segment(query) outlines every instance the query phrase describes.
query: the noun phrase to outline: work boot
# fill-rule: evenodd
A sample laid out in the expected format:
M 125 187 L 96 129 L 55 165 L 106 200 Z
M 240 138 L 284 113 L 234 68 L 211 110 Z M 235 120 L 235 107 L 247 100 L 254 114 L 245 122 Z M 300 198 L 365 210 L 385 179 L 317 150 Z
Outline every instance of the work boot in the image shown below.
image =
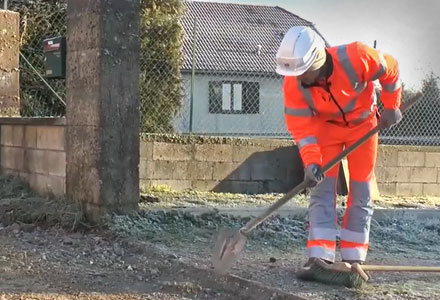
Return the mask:
M 308 259 L 308 260 L 304 265 L 296 274 L 297 278 L 306 281 L 315 281 L 316 273 L 316 268 L 313 267 L 318 265 L 323 263 L 326 264 L 331 264 L 332 262 L 319 258 L 315 258 L 313 257 Z

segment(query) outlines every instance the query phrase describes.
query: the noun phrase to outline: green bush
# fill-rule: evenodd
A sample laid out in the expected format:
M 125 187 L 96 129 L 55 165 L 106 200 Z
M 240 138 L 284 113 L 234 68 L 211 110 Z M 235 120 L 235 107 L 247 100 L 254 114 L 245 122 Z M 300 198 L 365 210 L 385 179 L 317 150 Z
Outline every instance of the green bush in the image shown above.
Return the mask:
M 181 106 L 181 78 L 180 69 L 182 58 L 182 41 L 183 31 L 180 25 L 179 21 L 183 11 L 183 2 L 179 0 L 141 0 L 141 25 L 140 35 L 141 45 L 140 66 L 141 70 L 140 83 L 141 132 L 160 133 L 173 131 L 173 121 Z M 44 74 L 44 60 L 42 48 L 42 39 L 66 34 L 66 10 L 67 6 L 65 0 L 36 0 L 23 3 L 22 1 L 12 1 L 9 8 L 20 13 L 21 21 L 21 51 L 37 70 L 40 74 Z M 44 84 L 31 68 L 21 59 L 21 99 L 22 103 L 21 116 L 63 116 L 65 112 L 65 107 Z M 65 98 L 65 80 L 50 80 L 49 82 L 55 90 L 61 97 Z
M 181 0 L 141 0 L 141 31 L 140 35 L 141 43 L 141 74 L 140 78 L 141 96 L 141 131 L 152 133 L 167 133 L 173 131 L 173 120 L 181 108 L 182 90 L 180 69 L 182 60 L 182 39 L 183 31 L 179 23 L 180 18 L 183 12 L 183 5 Z

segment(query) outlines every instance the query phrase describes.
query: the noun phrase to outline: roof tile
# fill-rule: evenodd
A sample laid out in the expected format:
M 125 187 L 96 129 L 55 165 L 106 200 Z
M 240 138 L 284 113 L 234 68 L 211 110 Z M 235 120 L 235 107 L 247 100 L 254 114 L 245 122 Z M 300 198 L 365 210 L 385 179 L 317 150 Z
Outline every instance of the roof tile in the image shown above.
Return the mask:
M 296 25 L 302 25 L 309 26 L 316 30 L 312 23 L 289 12 L 279 7 L 271 6 L 245 5 L 240 4 L 190 1 L 186 2 L 186 9 L 182 19 L 182 26 L 185 32 L 183 50 L 183 70 L 191 70 L 192 62 L 192 48 L 194 40 L 194 23 L 196 19 L 196 49 L 195 54 L 196 70 L 200 71 L 254 73 L 275 73 L 276 64 L 275 56 L 282 38 L 289 28 Z M 257 50 L 260 44 L 261 50 Z

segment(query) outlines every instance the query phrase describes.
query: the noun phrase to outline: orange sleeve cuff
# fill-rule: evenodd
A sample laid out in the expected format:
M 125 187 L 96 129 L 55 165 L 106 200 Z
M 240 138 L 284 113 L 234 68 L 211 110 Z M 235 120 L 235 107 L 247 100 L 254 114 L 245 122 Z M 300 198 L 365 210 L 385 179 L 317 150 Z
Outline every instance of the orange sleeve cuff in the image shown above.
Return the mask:
M 322 166 L 322 158 L 321 151 L 319 145 L 315 144 L 311 144 L 303 147 L 299 150 L 304 166 L 306 167 L 312 164 L 316 164 L 320 166 Z
M 385 109 L 391 109 L 395 110 L 399 108 L 400 108 L 401 102 L 401 90 L 398 90 L 398 91 L 391 93 L 386 92 L 382 91 L 381 96 L 381 101 L 383 104 Z

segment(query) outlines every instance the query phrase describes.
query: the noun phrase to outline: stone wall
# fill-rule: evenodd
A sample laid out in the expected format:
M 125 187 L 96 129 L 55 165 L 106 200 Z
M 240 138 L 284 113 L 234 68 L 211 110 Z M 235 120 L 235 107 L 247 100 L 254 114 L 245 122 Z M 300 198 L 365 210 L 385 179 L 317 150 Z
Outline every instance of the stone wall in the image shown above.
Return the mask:
M 65 186 L 66 157 L 65 152 L 65 134 L 64 119 L 26 119 L 18 118 L 16 119 L 0 119 L 1 128 L 0 133 L 0 164 L 2 173 L 16 175 L 22 178 L 29 183 L 32 188 L 43 194 L 52 194 L 58 196 L 64 195 L 66 191 Z
M 18 116 L 19 114 L 20 101 L 19 96 L 19 14 L 15 12 L 4 10 L 0 10 L 0 116 L 5 117 Z
M 150 135 L 141 139 L 141 147 L 140 174 L 141 186 L 145 188 L 162 184 L 167 185 L 177 190 L 181 190 L 189 188 L 202 191 L 237 192 L 246 193 L 285 192 L 301 181 L 303 177 L 302 165 L 296 148 L 291 141 L 273 140 L 264 140 L 217 138 L 169 136 L 154 136 Z
M 382 195 L 413 196 L 440 196 L 440 147 L 394 146 L 381 146 L 378 155 L 378 161 L 376 173 L 379 190 Z
M 161 136 L 148 135 L 141 138 L 140 153 L 140 183 L 144 188 L 156 185 L 165 184 L 176 190 L 191 188 L 202 191 L 217 191 L 250 193 L 271 192 L 284 192 L 302 180 L 303 172 L 297 149 L 290 141 L 216 138 L 197 137 Z M 65 195 L 65 119 L 46 119 L 0 118 L 1 135 L 0 146 L 1 172 L 17 175 L 29 182 L 32 187 L 41 192 L 61 195 Z M 376 174 L 379 190 L 381 195 L 416 196 L 426 195 L 440 196 L 440 147 L 385 146 L 380 146 Z

